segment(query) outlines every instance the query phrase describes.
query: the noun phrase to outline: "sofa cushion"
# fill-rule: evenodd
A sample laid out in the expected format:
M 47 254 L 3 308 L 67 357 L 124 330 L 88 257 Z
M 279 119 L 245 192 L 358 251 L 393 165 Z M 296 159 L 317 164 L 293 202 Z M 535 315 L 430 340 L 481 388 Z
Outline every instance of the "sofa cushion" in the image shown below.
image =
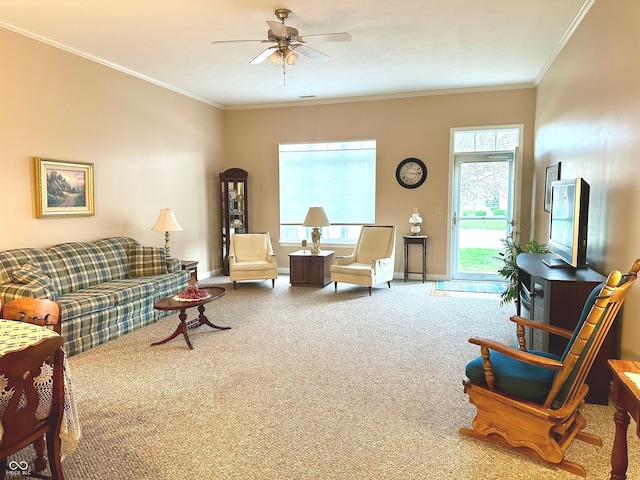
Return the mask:
M 111 270 L 113 280 L 118 280 L 128 278 L 128 260 L 127 251 L 131 248 L 140 244 L 137 240 L 127 237 L 109 237 L 94 242 L 104 253 Z
M 45 274 L 39 267 L 27 263 L 12 272 L 13 282 L 26 285 L 30 284 L 36 286 L 43 286 L 47 298 L 53 300 L 57 300 L 58 294 L 55 286 L 51 278 Z
M 71 292 L 59 297 L 58 304 L 59 302 L 61 313 L 61 319 L 66 319 L 80 316 L 95 312 L 103 311 L 113 305 L 113 300 L 109 294 L 90 288 L 77 292 Z
M 90 289 L 91 292 L 99 292 L 110 297 L 112 305 L 120 305 L 142 298 L 152 296 L 155 290 L 153 282 L 143 278 L 137 278 L 135 279 L 126 279 L 109 282 L 95 286 Z
M 69 284 L 64 288 L 59 290 L 60 295 L 85 289 L 98 284 L 112 280 L 112 276 L 106 256 L 99 247 L 92 243 L 82 242 L 69 242 L 52 247 L 48 249 L 50 253 L 60 259 L 64 266 Z
M 159 247 L 150 247 L 138 245 L 132 246 L 128 249 L 128 269 L 129 277 L 133 278 L 158 275 L 167 273 L 167 269 L 166 254 L 164 249 Z

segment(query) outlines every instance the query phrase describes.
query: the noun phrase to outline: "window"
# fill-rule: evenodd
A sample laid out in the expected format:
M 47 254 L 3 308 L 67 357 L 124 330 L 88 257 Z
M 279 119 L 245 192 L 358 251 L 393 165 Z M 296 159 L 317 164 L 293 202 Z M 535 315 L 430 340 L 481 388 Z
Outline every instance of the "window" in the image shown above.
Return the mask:
M 359 140 L 360 141 L 312 143 L 279 144 L 280 225 L 280 242 L 299 242 L 303 239 L 310 239 L 312 229 L 301 225 L 310 206 L 322 206 L 332 226 L 322 228 L 322 243 L 356 243 L 362 225 L 375 223 L 376 140 Z
M 511 129 L 464 131 L 456 131 L 454 134 L 454 152 L 472 152 L 495 151 L 511 151 L 515 149 L 518 144 L 518 129 L 509 128 Z

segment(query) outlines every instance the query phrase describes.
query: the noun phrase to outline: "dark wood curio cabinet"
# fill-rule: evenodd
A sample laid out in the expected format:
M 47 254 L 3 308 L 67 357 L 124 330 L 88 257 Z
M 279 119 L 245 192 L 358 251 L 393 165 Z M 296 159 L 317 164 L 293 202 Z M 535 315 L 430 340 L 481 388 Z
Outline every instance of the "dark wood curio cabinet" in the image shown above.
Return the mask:
M 219 174 L 220 184 L 222 243 L 222 269 L 224 275 L 229 275 L 229 255 L 230 237 L 235 233 L 245 233 L 249 232 L 248 214 L 247 185 L 248 174 L 245 170 L 237 168 L 231 168 Z

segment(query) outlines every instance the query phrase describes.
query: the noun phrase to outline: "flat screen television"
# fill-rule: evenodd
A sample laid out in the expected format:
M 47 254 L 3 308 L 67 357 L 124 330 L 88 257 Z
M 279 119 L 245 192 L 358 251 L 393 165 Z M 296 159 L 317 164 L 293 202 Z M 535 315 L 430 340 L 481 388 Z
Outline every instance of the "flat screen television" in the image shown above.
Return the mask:
M 549 248 L 559 257 L 544 262 L 551 267 L 571 267 L 578 268 L 586 266 L 588 214 L 589 208 L 589 185 L 582 177 L 570 180 L 560 180 L 552 183 Z

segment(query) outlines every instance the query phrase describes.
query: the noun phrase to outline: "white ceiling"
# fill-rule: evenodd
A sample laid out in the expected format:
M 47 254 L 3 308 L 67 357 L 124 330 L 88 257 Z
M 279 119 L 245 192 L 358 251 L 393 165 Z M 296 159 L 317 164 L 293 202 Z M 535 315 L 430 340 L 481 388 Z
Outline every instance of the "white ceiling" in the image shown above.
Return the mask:
M 250 105 L 303 101 L 300 97 L 315 96 L 315 101 L 386 95 L 413 95 L 452 89 L 494 88 L 498 86 L 532 86 L 546 70 L 594 0 L 406 0 L 400 5 L 380 0 L 270 0 L 131 0 L 127 1 L 81 0 L 0 0 L 0 26 L 38 39 L 218 106 L 234 108 Z M 276 20 L 275 8 L 287 8 L 293 11 L 286 24 L 298 29 L 301 36 L 320 33 L 347 32 L 353 37 L 351 42 L 317 42 L 309 40 L 308 45 L 330 56 L 327 63 L 316 63 L 303 55 L 284 77 L 282 68 L 276 68 L 268 61 L 255 66 L 248 63 L 269 44 L 256 43 L 211 44 L 212 40 L 266 39 L 268 27 L 265 20 Z

